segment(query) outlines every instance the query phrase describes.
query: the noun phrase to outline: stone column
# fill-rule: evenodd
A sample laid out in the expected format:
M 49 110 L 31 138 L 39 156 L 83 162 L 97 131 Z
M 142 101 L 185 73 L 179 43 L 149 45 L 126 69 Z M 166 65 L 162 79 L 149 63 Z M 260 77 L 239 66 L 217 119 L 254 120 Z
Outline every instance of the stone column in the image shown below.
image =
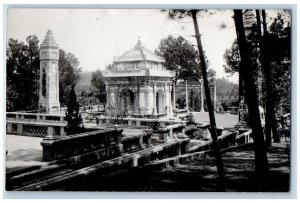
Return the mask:
M 145 85 L 144 98 L 144 102 L 145 112 L 143 113 L 148 114 L 150 114 L 150 107 L 151 109 L 149 102 L 150 97 L 149 92 L 150 94 L 150 89 L 148 85 Z
M 216 103 L 217 99 L 216 96 L 217 98 L 216 91 L 216 81 L 214 84 L 214 111 L 216 111 Z
M 185 82 L 186 96 L 186 108 L 188 112 L 189 107 L 188 94 L 188 90 L 187 79 Z
M 168 86 L 167 82 L 164 86 L 164 97 L 165 95 L 164 99 L 165 109 L 165 113 L 169 114 L 169 90 L 167 84 Z
M 176 100 L 175 102 L 176 99 L 176 95 L 175 97 L 176 93 L 175 86 L 175 81 L 173 81 L 173 108 L 175 111 L 176 107 Z
M 142 91 L 140 88 L 139 91 L 139 100 L 140 112 L 138 113 L 144 113 L 144 112 L 145 104 L 144 106 L 145 102 L 144 103 L 145 99 L 145 91 L 144 93 L 145 89 L 143 86 Z
M 155 83 L 153 83 L 153 113 L 156 114 L 157 114 L 157 110 L 156 99 L 155 87 Z
M 200 82 L 201 90 L 201 94 L 200 92 L 201 98 L 201 107 L 200 112 L 204 112 L 204 104 L 203 91 L 203 80 L 201 80 Z
M 107 83 L 106 86 L 106 91 L 107 105 L 105 106 L 110 107 L 111 106 L 110 101 L 110 87 Z
M 171 99 L 172 101 L 171 96 L 171 88 L 172 88 L 170 83 L 168 84 L 169 88 L 169 115 L 172 115 L 172 110 L 173 110 L 172 106 L 172 102 Z

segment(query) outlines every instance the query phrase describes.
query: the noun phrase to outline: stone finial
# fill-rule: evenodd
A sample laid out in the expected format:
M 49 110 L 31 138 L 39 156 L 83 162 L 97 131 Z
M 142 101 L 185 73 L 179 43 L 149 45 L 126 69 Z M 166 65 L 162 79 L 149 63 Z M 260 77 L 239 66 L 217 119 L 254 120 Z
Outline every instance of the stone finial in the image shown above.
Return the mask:
M 139 37 L 136 45 L 136 48 L 141 48 L 142 46 L 141 40 L 139 35 Z

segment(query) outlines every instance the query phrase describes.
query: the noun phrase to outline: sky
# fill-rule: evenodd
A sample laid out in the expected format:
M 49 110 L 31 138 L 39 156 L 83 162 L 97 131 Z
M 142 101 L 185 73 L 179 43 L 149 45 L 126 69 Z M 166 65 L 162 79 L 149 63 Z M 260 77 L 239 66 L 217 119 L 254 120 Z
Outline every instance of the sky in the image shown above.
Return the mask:
M 119 56 L 136 45 L 139 36 L 145 47 L 153 51 L 157 48 L 161 39 L 165 38 L 169 35 L 176 37 L 180 35 L 195 45 L 194 30 L 192 19 L 188 18 L 178 21 L 171 20 L 166 13 L 162 13 L 160 10 L 142 9 L 116 9 L 112 10 L 104 9 L 19 9 L 15 8 L 8 9 L 7 18 L 7 39 L 12 38 L 17 39 L 26 43 L 26 37 L 35 34 L 42 43 L 48 29 L 52 30 L 56 41 L 61 49 L 74 54 L 78 59 L 84 71 L 94 71 L 98 69 L 104 69 L 106 65 L 112 63 L 114 56 Z M 223 10 L 212 15 L 208 14 L 198 17 L 198 22 L 203 46 L 210 64 L 209 68 L 215 69 L 218 78 L 224 77 L 237 84 L 238 79 L 237 75 L 230 77 L 224 72 L 223 66 L 225 63 L 223 56 L 226 49 L 230 48 L 233 42 L 236 37 L 232 10 Z M 219 29 L 220 23 L 226 23 L 227 29 Z

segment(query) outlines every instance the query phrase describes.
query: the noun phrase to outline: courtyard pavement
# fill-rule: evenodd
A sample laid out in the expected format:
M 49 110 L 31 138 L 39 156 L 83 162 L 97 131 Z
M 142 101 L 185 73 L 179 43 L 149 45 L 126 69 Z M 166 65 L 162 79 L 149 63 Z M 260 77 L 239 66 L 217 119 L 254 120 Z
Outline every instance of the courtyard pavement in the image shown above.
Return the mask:
M 42 162 L 42 147 L 40 144 L 43 138 L 24 136 L 12 135 L 8 134 L 6 137 L 6 149 L 8 152 L 6 156 L 6 168 L 7 172 L 8 172 L 12 171 L 31 166 L 41 166 L 46 164 L 48 162 Z
M 233 128 L 234 126 L 238 124 L 238 115 L 231 114 L 227 113 L 219 114 L 220 113 L 215 113 L 215 115 L 216 123 L 217 127 L 229 128 Z M 193 113 L 195 121 L 200 123 L 203 122 L 209 122 L 209 116 L 208 112 L 190 112 Z

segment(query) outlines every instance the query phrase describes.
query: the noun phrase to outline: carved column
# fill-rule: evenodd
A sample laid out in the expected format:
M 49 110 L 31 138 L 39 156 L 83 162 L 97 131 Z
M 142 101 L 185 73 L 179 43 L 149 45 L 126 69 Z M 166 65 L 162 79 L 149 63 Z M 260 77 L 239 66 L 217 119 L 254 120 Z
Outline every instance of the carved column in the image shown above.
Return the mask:
M 185 82 L 186 98 L 186 106 L 187 112 L 189 110 L 189 106 L 188 95 L 188 90 L 187 79 Z
M 173 81 L 173 108 L 175 111 L 176 107 L 176 100 L 175 102 L 176 98 L 176 94 L 175 85 L 175 81 Z
M 201 108 L 200 112 L 204 112 L 204 104 L 203 91 L 203 80 L 200 81 L 201 91 Z
M 155 87 L 155 83 L 153 83 L 153 114 L 157 114 L 157 110 L 156 99 Z
M 214 84 L 214 109 L 216 112 L 216 103 L 217 99 L 216 96 L 217 98 L 216 91 L 216 81 Z

